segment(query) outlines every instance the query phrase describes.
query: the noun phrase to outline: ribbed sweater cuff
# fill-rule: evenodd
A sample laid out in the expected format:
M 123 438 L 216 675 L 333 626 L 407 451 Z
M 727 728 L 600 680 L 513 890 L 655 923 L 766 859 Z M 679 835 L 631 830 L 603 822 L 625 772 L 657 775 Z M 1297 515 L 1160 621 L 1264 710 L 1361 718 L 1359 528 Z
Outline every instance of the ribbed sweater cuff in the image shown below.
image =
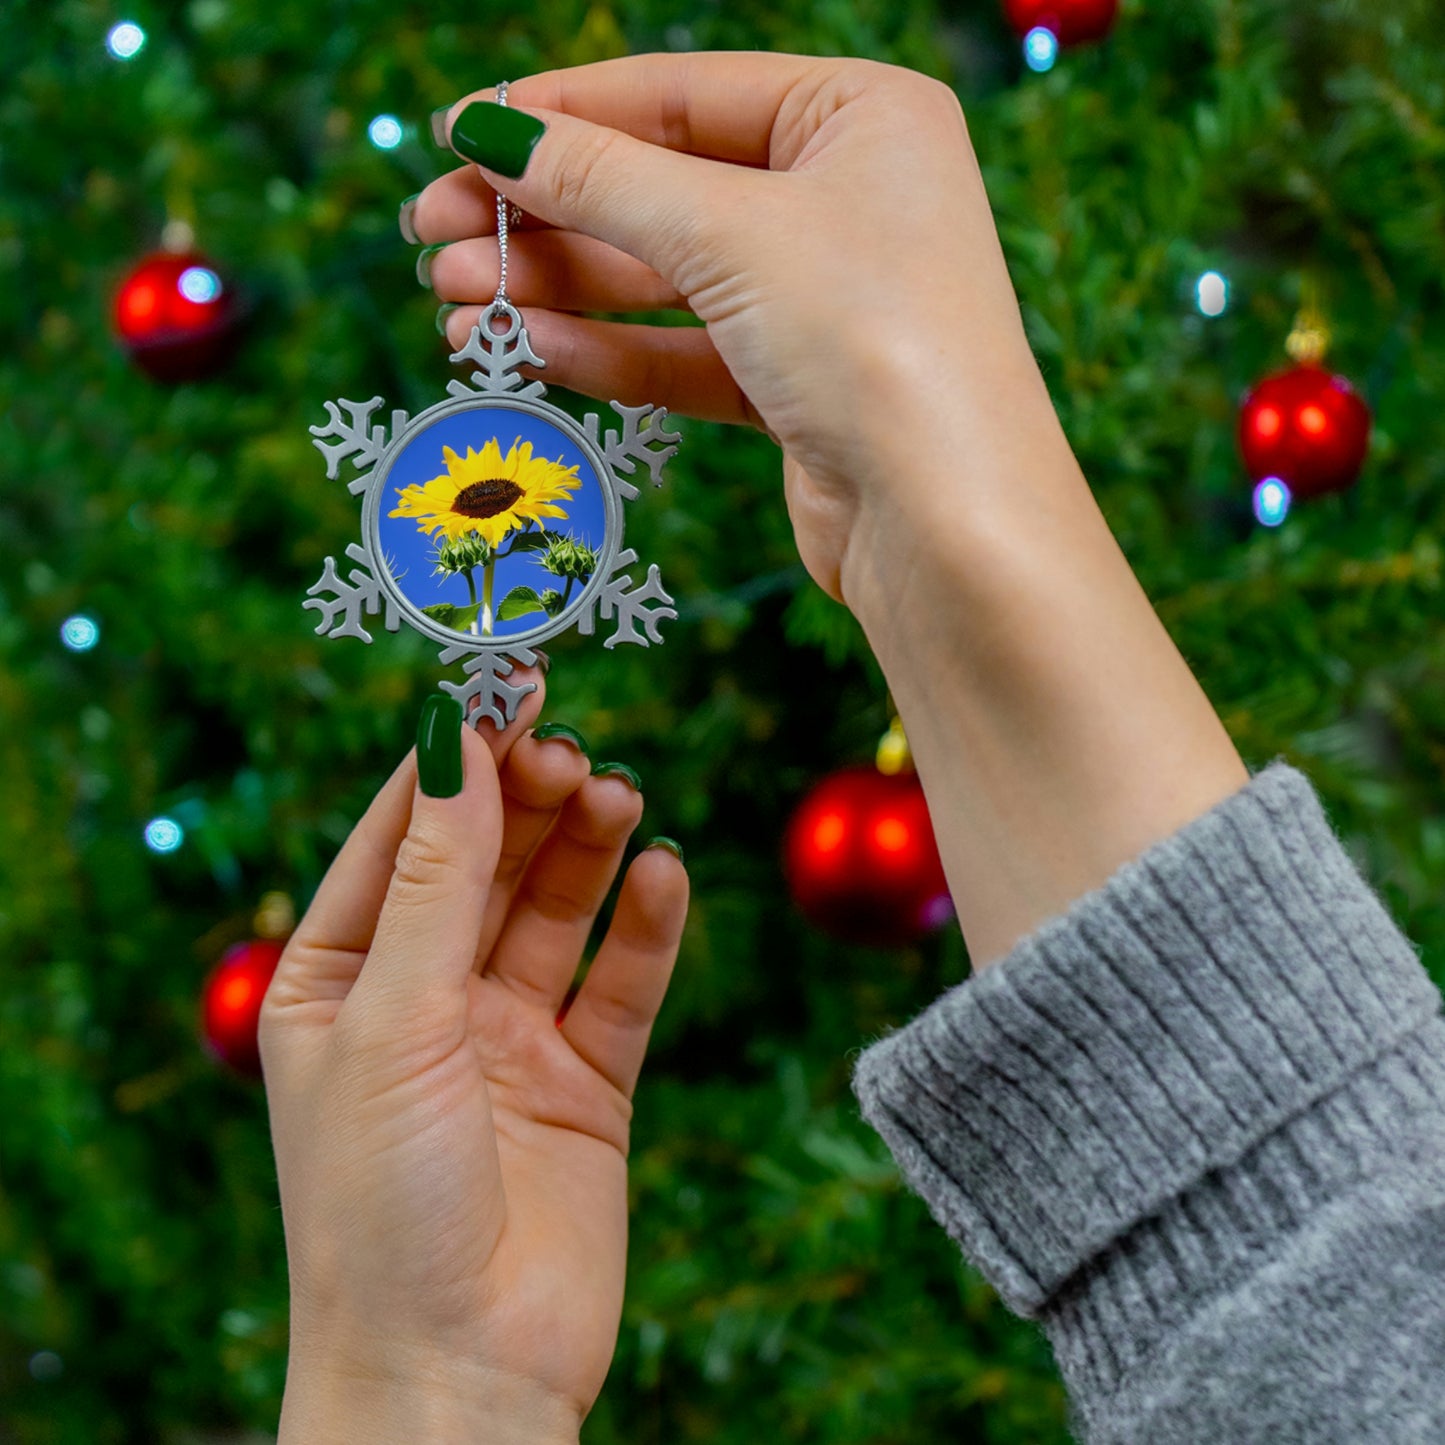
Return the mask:
M 1344 850 L 1307 776 L 1278 759 L 1217 806 L 1119 869 L 1107 883 L 1019 942 L 1004 960 L 947 992 L 907 1025 L 867 1047 L 855 1064 L 852 1084 L 862 1110 L 938 1221 L 1017 1313 L 1038 1316 L 1063 1285 L 1123 1235 L 1356 1077 L 1438 1013 L 1441 1000 L 1412 947 Z

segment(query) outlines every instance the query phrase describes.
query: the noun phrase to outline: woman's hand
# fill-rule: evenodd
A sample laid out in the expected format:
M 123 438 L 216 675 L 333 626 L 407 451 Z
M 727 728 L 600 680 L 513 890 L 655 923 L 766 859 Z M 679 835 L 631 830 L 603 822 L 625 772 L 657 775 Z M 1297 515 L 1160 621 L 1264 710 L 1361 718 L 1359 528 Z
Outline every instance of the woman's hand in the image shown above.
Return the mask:
M 1073 464 L 1026 339 L 964 118 L 952 91 L 919 73 L 875 62 L 754 53 L 647 54 L 526 77 L 509 85 L 508 105 L 547 123 L 519 180 L 469 164 L 434 181 L 407 210 L 418 239 L 453 243 L 429 256 L 430 282 L 439 296 L 456 303 L 490 303 L 496 289 L 495 185 L 524 210 L 523 226 L 512 229 L 507 291 L 523 313 L 548 379 L 594 397 L 663 404 L 684 415 L 763 426 L 784 448 L 786 494 L 802 558 L 815 580 L 858 610 L 854 572 L 906 567 L 914 540 L 955 528 L 963 515 L 1026 483 L 1038 459 Z M 666 308 L 695 312 L 706 328 L 649 326 L 585 319 L 578 311 L 626 313 Z M 476 157 L 480 110 L 461 120 L 470 103 L 495 97 L 484 89 L 451 106 L 445 121 L 453 150 Z M 448 339 L 462 345 L 480 308 L 464 304 L 447 319 Z
M 540 687 L 507 733 L 461 727 L 459 708 L 436 733 L 442 746 L 460 747 L 464 784 L 454 797 L 429 797 L 419 789 L 416 754 L 406 757 L 349 838 L 286 950 L 263 1004 L 260 1039 L 290 1266 L 292 1338 L 281 1440 L 474 1439 L 483 1420 L 493 1441 L 571 1441 L 601 1389 L 616 1345 L 626 1267 L 628 1150 L 632 1095 L 676 956 L 688 898 L 681 862 L 664 848 L 644 850 L 629 869 L 610 929 L 574 1002 L 557 1021 L 593 924 L 642 809 L 642 797 L 621 775 L 590 776 L 587 758 L 569 741 L 526 734 L 541 705 Z

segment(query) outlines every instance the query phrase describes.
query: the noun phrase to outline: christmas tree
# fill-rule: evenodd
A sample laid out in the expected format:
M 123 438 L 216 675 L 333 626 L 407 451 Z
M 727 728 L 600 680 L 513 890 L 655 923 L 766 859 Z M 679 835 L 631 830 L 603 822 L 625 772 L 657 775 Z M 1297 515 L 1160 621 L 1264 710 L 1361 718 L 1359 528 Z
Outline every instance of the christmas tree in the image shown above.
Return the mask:
M 429 143 L 428 112 L 499 79 L 640 51 L 753 48 L 873 57 L 943 78 L 963 101 L 1032 341 L 1068 432 L 1113 531 L 1251 769 L 1281 754 L 1308 773 L 1349 846 L 1438 980 L 1445 979 L 1445 699 L 1438 617 L 1445 474 L 1435 434 L 1445 390 L 1445 218 L 1439 9 L 1420 0 L 1204 0 L 1188 5 L 1124 4 L 1108 38 L 1075 46 L 1012 30 L 998 0 L 690 5 L 673 0 L 314 7 L 211 0 L 118 13 L 88 0 L 0 9 L 0 326 L 0 797 L 0 1439 L 26 1444 L 214 1441 L 274 1435 L 286 1367 L 286 1263 L 262 1089 L 201 1047 L 201 984 L 229 947 L 253 937 L 268 893 L 305 905 L 341 840 L 408 745 L 436 671 L 434 648 L 407 632 L 373 645 L 323 643 L 301 602 L 325 558 L 356 538 L 355 505 L 311 447 L 326 398 L 379 395 L 415 413 L 439 397 L 451 372 L 396 207 L 454 161 Z M 1005 1312 L 899 1177 L 847 1088 L 851 1055 L 969 972 L 956 926 L 905 949 L 847 947 L 811 928 L 785 891 L 780 847 L 791 811 L 819 776 L 868 757 L 889 719 L 885 684 L 852 618 L 810 583 L 792 545 L 775 447 L 762 435 L 677 418 L 684 439 L 666 487 L 631 506 L 627 543 L 661 564 L 678 611 L 663 648 L 609 650 L 576 635 L 553 644 L 547 713 L 644 775 L 643 828 L 685 842 L 695 897 L 684 948 L 636 1098 L 629 1291 L 613 1373 L 583 1435 L 592 1445 L 775 1441 L 1067 1440 L 1064 1395 L 1042 1336 Z M 1280 369 L 1302 308 L 1328 322 L 1328 367 L 1351 378 L 1375 420 L 1359 483 L 1285 508 L 1258 495 L 1236 447 L 1238 407 L 1258 379 Z M 159 378 L 116 337 L 115 293 L 140 260 L 168 244 L 187 254 L 193 307 L 232 307 L 206 354 Z M 580 418 L 596 402 L 548 393 Z

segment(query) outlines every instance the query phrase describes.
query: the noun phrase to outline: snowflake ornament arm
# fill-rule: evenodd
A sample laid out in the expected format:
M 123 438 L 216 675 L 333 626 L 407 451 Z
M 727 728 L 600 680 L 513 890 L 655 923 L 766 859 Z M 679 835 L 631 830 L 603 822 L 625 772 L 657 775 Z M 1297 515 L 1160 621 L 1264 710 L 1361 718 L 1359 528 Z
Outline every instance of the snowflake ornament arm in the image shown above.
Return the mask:
M 610 621 L 615 610 L 617 617 L 617 631 L 602 644 L 610 650 L 620 642 L 644 645 L 663 642 L 658 627 L 661 620 L 677 616 L 672 597 L 663 589 L 657 564 L 650 564 L 646 581 L 641 586 L 633 587 L 631 575 L 619 575 L 622 569 L 638 561 L 637 552 L 628 548 L 615 560 L 614 571 L 597 595 L 597 610 L 603 621 Z M 577 625 L 582 635 L 592 635 L 595 624 L 593 612 L 590 606 Z M 637 632 L 637 623 L 642 624 L 646 637 Z M 661 604 L 649 608 L 648 603 Z
M 382 593 L 381 585 L 371 571 L 368 555 L 359 544 L 349 544 L 346 555 L 359 565 L 351 571 L 349 583 L 337 574 L 334 557 L 327 557 L 321 579 L 309 589 L 303 609 L 317 609 L 322 616 L 314 632 L 331 637 L 355 637 L 369 644 L 373 639 L 361 624 L 362 615 L 374 615 L 384 606 L 384 625 L 388 631 L 398 631 L 400 623 L 396 604 Z M 329 601 L 323 596 L 326 592 L 333 594 Z
M 619 495 L 625 500 L 634 500 L 639 494 L 639 487 L 622 477 L 633 474 L 639 461 L 646 464 L 655 487 L 662 487 L 662 469 L 676 452 L 681 439 L 679 432 L 666 430 L 663 425 L 668 415 L 666 408 L 646 405 L 631 408 L 612 400 L 609 404 L 621 417 L 624 425 L 621 433 L 609 429 L 600 448 L 615 477 Z M 598 414 L 592 413 L 585 418 L 584 429 L 590 440 L 597 446 L 600 421 Z
M 314 439 L 313 443 L 326 459 L 328 480 L 337 480 L 342 461 L 349 457 L 360 474 L 347 485 L 354 495 L 366 489 L 369 473 L 386 449 L 386 428 L 382 425 L 370 426 L 371 413 L 385 400 L 379 396 L 363 403 L 342 400 L 325 402 L 328 419 L 327 426 L 307 428 Z M 398 409 L 392 412 L 392 437 L 398 435 L 407 424 L 407 412 Z M 330 445 L 323 439 L 333 436 L 341 439 Z M 350 415 L 343 419 L 342 408 Z

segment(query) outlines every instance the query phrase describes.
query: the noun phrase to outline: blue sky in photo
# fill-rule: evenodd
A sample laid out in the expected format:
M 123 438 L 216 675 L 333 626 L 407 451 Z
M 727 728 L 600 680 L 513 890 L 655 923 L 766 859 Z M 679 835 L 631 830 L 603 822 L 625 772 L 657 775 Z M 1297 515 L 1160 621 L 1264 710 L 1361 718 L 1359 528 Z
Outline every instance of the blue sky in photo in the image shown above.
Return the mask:
M 463 458 L 469 446 L 478 452 L 494 437 L 505 456 L 515 441 L 532 442 L 533 456 L 577 467 L 582 484 L 566 507 L 568 518 L 545 518 L 547 531 L 573 536 L 600 551 L 605 533 L 605 505 L 599 477 L 576 443 L 552 423 L 526 412 L 503 407 L 488 407 L 451 414 L 415 436 L 398 455 L 385 485 L 378 517 L 380 548 L 402 593 L 419 609 L 444 601 L 462 607 L 470 601 L 464 577 L 434 575 L 434 541 L 418 528 L 418 519 L 389 517 L 400 491 L 410 484 L 421 485 L 446 471 L 442 448 L 449 446 Z M 525 584 L 539 593 L 549 588 L 564 590 L 566 583 L 538 565 L 538 553 L 530 552 L 499 560 L 495 573 L 494 606 L 498 605 L 512 587 Z M 494 625 L 494 636 L 509 636 L 532 630 L 546 619 L 540 612 Z M 584 588 L 575 583 L 568 612 L 573 612 Z M 482 575 L 480 567 L 474 575 L 480 599 Z

